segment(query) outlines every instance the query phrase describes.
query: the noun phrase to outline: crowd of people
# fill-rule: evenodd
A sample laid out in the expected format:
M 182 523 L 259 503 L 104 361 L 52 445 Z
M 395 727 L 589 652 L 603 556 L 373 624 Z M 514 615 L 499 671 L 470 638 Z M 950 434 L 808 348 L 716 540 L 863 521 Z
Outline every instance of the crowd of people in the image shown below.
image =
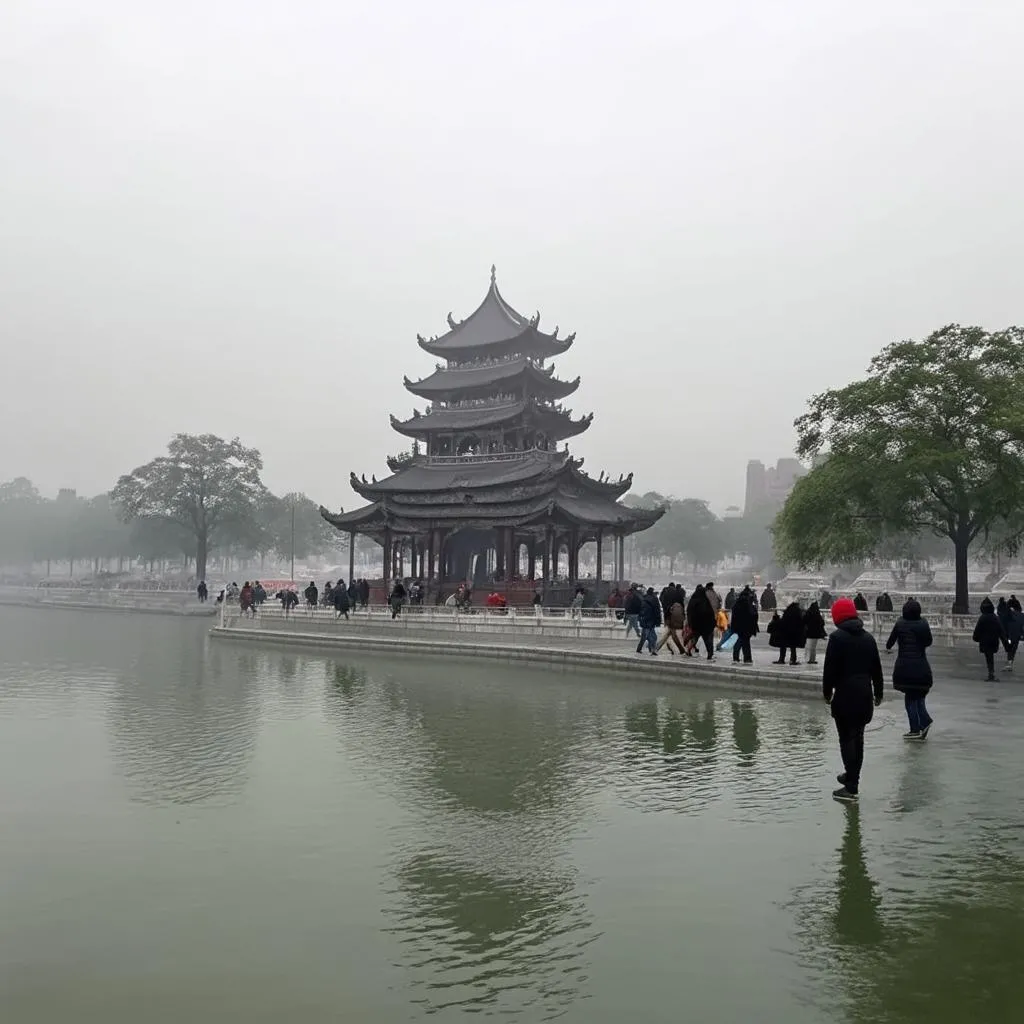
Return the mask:
M 652 588 L 631 587 L 621 602 L 626 633 L 638 635 L 637 654 L 646 648 L 652 656 L 666 645 L 671 653 L 693 654 L 702 642 L 710 660 L 716 651 L 732 649 L 733 661 L 751 665 L 750 641 L 759 631 L 759 612 L 772 613 L 765 627 L 770 646 L 778 651 L 777 664 L 798 665 L 798 651 L 807 650 L 807 664 L 816 664 L 818 644 L 827 639 L 822 674 L 822 693 L 835 723 L 843 766 L 833 798 L 846 803 L 857 802 L 864 757 L 864 733 L 884 695 L 884 674 L 878 644 L 860 616 L 868 607 L 863 594 L 835 599 L 824 593 L 822 604 L 812 600 L 805 610 L 797 600 L 787 604 L 780 615 L 774 590 L 768 585 L 758 598 L 751 587 L 730 591 L 721 602 L 712 583 L 696 587 L 689 600 L 683 587 L 670 582 L 658 596 Z M 909 742 L 925 742 L 935 722 L 927 709 L 927 698 L 933 686 L 933 671 L 927 655 L 934 638 L 918 600 L 907 600 L 884 645 L 887 651 L 897 650 L 892 672 L 892 688 L 903 695 L 908 728 L 903 737 Z M 1014 594 L 993 604 L 989 598 L 983 599 L 972 637 L 985 660 L 987 682 L 995 680 L 995 657 L 1001 648 L 1007 653 L 1004 671 L 1011 671 L 1024 630 L 1024 610 Z M 876 612 L 893 611 L 892 598 L 885 592 L 876 599 Z M 828 632 L 822 606 L 826 600 L 833 628 Z M 717 630 L 721 637 L 713 649 L 712 639 Z

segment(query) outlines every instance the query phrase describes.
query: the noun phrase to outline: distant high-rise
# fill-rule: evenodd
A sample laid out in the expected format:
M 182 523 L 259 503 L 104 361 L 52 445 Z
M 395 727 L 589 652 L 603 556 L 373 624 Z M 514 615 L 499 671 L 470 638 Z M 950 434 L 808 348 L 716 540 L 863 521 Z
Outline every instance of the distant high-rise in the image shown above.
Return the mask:
M 749 515 L 755 511 L 764 509 L 775 510 L 781 508 L 797 480 L 808 472 L 799 460 L 794 458 L 783 458 L 773 467 L 766 467 L 760 460 L 750 460 L 747 465 L 744 515 Z

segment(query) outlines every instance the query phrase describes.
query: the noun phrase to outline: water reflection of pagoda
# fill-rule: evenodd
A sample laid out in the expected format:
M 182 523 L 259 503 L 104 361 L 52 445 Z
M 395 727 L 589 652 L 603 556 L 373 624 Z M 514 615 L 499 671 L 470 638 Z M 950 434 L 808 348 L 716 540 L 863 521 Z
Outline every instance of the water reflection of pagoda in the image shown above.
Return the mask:
M 541 331 L 539 312 L 529 319 L 512 308 L 499 293 L 492 266 L 490 287 L 481 305 L 462 322 L 448 315 L 448 330 L 439 337 L 417 339 L 422 349 L 444 361 L 426 379 L 404 382 L 408 391 L 430 403 L 405 421 L 390 417 L 393 428 L 414 441 L 412 455 L 388 461 L 393 475 L 379 481 L 351 475 L 351 487 L 371 504 L 338 516 L 322 510 L 325 520 L 351 536 L 368 535 L 383 545 L 385 574 L 439 580 L 485 579 L 491 566 L 495 579 L 534 579 L 539 561 L 546 581 L 557 575 L 577 580 L 579 548 L 588 541 L 596 543 L 597 579 L 607 578 L 604 559 L 612 548 L 614 580 L 624 579 L 624 537 L 653 525 L 662 512 L 631 509 L 618 501 L 630 488 L 633 476 L 592 479 L 560 443 L 587 430 L 593 414 L 577 419 L 559 403 L 578 389 L 579 378 L 563 382 L 545 361 L 569 350 L 575 337 Z

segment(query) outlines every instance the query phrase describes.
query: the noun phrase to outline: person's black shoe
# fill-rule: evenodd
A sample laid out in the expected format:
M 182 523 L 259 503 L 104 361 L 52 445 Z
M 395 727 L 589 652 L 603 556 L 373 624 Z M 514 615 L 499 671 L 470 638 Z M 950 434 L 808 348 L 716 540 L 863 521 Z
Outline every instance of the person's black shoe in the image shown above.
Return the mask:
M 997 680 L 996 679 L 995 675 L 991 674 L 990 674 L 986 677 L 985 681 L 989 682 L 993 682 Z
M 858 800 L 858 794 L 850 792 L 844 785 L 843 787 L 834 791 L 832 795 L 835 800 L 846 803 L 856 803 Z
M 930 723 L 922 729 L 920 735 L 921 741 L 926 740 L 931 727 L 933 723 Z

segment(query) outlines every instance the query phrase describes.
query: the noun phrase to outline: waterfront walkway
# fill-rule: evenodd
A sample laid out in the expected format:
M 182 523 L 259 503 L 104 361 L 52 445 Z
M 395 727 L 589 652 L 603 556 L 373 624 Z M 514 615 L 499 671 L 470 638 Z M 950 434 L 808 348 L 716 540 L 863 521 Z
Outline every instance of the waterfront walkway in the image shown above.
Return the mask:
M 241 616 L 236 605 L 225 606 L 212 635 L 219 638 L 300 646 L 386 652 L 420 657 L 477 658 L 555 666 L 566 670 L 601 670 L 692 685 L 712 681 L 741 685 L 744 689 L 819 694 L 825 643 L 819 645 L 818 664 L 776 665 L 777 651 L 769 647 L 763 631 L 755 640 L 752 666 L 736 665 L 730 653 L 719 654 L 709 664 L 702 651 L 692 657 L 670 654 L 666 645 L 656 657 L 635 653 L 636 635 L 626 636 L 623 623 L 611 616 L 595 615 L 574 618 L 562 610 L 501 615 L 487 612 L 460 615 L 443 608 L 406 609 L 396 620 L 383 606 L 351 613 L 348 620 L 337 618 L 333 608 L 297 609 L 286 616 L 277 605 L 265 605 L 256 618 Z M 947 644 L 940 637 L 930 654 L 937 675 L 944 679 L 977 680 L 981 667 L 976 645 L 965 643 L 962 634 L 952 634 Z M 880 621 L 873 624 L 881 647 L 888 634 L 888 624 Z M 892 655 L 882 654 L 887 679 L 891 677 Z

